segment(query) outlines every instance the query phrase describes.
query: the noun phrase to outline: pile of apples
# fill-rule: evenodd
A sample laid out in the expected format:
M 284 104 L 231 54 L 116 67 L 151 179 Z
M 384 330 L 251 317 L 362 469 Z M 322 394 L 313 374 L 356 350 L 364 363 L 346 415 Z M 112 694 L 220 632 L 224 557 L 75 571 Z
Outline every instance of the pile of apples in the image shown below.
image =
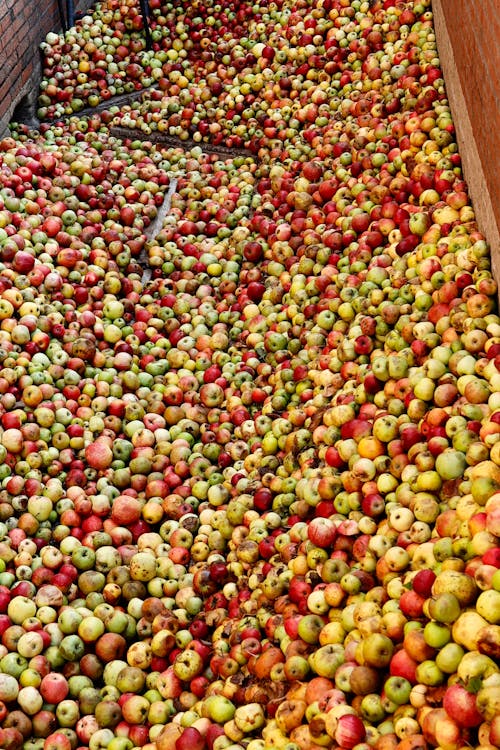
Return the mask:
M 500 327 L 489 250 L 470 205 L 438 58 L 428 1 L 288 0 L 256 5 L 151 3 L 154 50 L 147 54 L 136 4 L 103 2 L 68 33 L 60 51 L 68 70 L 47 72 L 41 93 L 45 117 L 76 113 L 91 100 L 71 82 L 85 52 L 96 66 L 129 90 L 154 79 L 162 94 L 151 92 L 139 103 L 41 126 L 39 133 L 17 124 L 0 145 L 0 745 L 5 750 L 321 750 L 500 748 Z M 204 144 L 247 147 L 252 153 L 228 158 L 204 151 Z M 153 129 L 180 137 L 176 147 L 146 140 Z M 110 130 L 114 123 L 131 129 L 123 141 Z M 88 38 L 106 57 L 93 57 Z
M 39 96 L 39 118 L 52 119 L 77 112 L 86 107 L 94 107 L 113 96 L 126 94 L 151 85 L 153 78 L 139 65 L 140 57 L 146 46 L 143 30 L 143 22 L 137 3 L 133 0 L 120 1 L 113 0 L 96 4 L 90 15 L 86 15 L 65 33 L 50 32 L 41 45 L 43 76 Z
M 186 71 L 187 80 L 200 77 L 204 78 L 211 69 L 206 67 L 209 60 L 215 65 L 221 59 L 224 45 L 237 46 L 237 56 L 243 55 L 240 40 L 245 35 L 248 22 L 261 21 L 268 8 L 257 5 L 230 2 L 224 9 L 214 1 L 204 5 L 203 14 L 211 14 L 209 23 L 202 17 L 197 2 L 183 9 L 181 18 L 175 5 L 155 0 L 149 2 L 150 17 L 148 21 L 153 47 L 147 51 L 142 14 L 137 0 L 104 0 L 97 3 L 91 12 L 77 21 L 75 26 L 64 33 L 49 33 L 41 46 L 44 79 L 39 94 L 39 118 L 52 120 L 77 112 L 87 107 L 94 107 L 117 96 L 121 96 L 152 87 L 161 90 L 170 89 L 172 81 L 180 79 L 180 71 Z

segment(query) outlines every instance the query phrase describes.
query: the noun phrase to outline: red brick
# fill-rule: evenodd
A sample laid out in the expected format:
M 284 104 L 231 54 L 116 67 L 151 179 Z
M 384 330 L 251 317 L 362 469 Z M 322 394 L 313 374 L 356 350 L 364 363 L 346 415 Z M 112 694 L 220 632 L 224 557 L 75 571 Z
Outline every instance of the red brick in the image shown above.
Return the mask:
M 20 33 L 23 32 L 22 38 L 26 38 L 26 35 L 29 30 L 29 25 L 26 21 L 22 16 L 18 16 L 13 19 L 8 31 L 10 37 L 20 38 Z M 23 46 L 22 44 L 19 46 Z
M 4 104 L 4 100 L 10 95 L 10 84 L 8 80 L 1 86 L 0 87 L 0 103 L 1 101 L 3 105 Z
M 10 42 L 11 37 L 10 28 L 13 18 L 12 13 L 13 12 L 9 11 L 3 14 L 0 18 L 0 32 L 5 39 L 6 39 L 7 43 Z
M 0 0 L 0 83 L 0 119 L 11 111 L 12 103 L 18 101 L 21 91 L 33 73 L 35 61 L 38 61 L 38 50 L 40 43 L 49 31 L 59 29 L 60 23 L 57 0 Z M 0 121 L 0 129 L 6 123 Z M 76 6 L 80 7 L 81 1 Z
M 33 64 L 28 64 L 23 70 L 21 78 L 21 83 L 24 85 L 30 78 L 33 74 Z

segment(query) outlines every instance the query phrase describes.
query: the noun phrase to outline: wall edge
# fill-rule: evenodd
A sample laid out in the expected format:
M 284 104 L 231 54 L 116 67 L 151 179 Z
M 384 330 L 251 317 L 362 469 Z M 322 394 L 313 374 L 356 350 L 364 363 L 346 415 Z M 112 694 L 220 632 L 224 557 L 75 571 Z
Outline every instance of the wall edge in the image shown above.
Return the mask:
M 433 0 L 432 5 L 437 46 L 448 98 L 456 131 L 457 142 L 462 159 L 463 173 L 468 185 L 473 207 L 480 230 L 485 236 L 490 247 L 493 273 L 496 279 L 500 279 L 500 233 L 493 203 L 478 148 L 473 126 L 470 117 L 459 72 L 454 62 L 455 56 L 441 0 Z

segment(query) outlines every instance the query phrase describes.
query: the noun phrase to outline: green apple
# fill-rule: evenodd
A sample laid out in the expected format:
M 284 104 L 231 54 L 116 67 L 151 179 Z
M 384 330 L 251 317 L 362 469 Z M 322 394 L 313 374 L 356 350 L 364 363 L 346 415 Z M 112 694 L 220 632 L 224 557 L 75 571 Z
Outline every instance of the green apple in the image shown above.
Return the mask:
M 233 719 L 236 710 L 234 705 L 227 697 L 220 695 L 210 695 L 203 703 L 203 707 L 202 711 L 205 716 L 218 724 L 223 724 Z
M 450 592 L 444 592 L 432 597 L 428 602 L 428 608 L 429 616 L 440 624 L 449 624 L 453 623 L 459 619 L 461 612 L 461 608 L 460 603 L 454 593 Z
M 495 624 L 500 623 L 500 592 L 492 589 L 481 592 L 476 602 L 476 611 L 490 623 Z
M 445 680 L 445 675 L 441 669 L 437 665 L 435 661 L 429 660 L 425 660 L 416 666 L 416 675 L 417 681 L 425 685 L 433 687 L 443 684 Z
M 453 674 L 457 671 L 465 653 L 464 649 L 458 644 L 451 642 L 443 646 L 435 658 L 435 661 L 439 669 L 446 674 Z
M 376 668 L 382 668 L 389 665 L 394 650 L 394 645 L 391 639 L 387 636 L 381 633 L 370 633 L 363 641 L 362 652 L 365 663 Z
M 318 615 L 314 614 L 307 615 L 304 615 L 300 620 L 298 624 L 298 634 L 301 639 L 307 643 L 314 644 L 318 642 L 320 633 L 325 624 L 324 619 Z
M 440 649 L 450 641 L 451 637 L 450 629 L 444 624 L 432 620 L 424 626 L 424 638 L 426 643 L 430 646 L 434 648 Z
M 398 705 L 404 705 L 408 702 L 412 688 L 411 683 L 405 678 L 398 676 L 391 676 L 384 682 L 384 691 L 388 699 L 397 704 Z

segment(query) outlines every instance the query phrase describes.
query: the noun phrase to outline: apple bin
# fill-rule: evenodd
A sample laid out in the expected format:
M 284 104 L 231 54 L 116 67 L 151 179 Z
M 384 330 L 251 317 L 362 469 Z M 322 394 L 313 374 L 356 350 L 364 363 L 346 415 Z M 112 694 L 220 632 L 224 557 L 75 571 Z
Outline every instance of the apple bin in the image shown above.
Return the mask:
M 151 45 L 136 0 L 100 0 L 66 32 L 49 31 L 41 42 L 42 76 L 37 102 L 38 125 L 13 121 L 0 143 L 0 746 L 6 750 L 321 750 L 500 748 L 500 323 L 493 263 L 497 243 L 483 198 L 477 215 L 466 178 L 481 174 L 492 196 L 496 177 L 478 140 L 475 172 L 463 164 L 460 106 L 461 73 L 447 75 L 457 34 L 446 0 L 290 0 L 206 3 L 149 0 Z

